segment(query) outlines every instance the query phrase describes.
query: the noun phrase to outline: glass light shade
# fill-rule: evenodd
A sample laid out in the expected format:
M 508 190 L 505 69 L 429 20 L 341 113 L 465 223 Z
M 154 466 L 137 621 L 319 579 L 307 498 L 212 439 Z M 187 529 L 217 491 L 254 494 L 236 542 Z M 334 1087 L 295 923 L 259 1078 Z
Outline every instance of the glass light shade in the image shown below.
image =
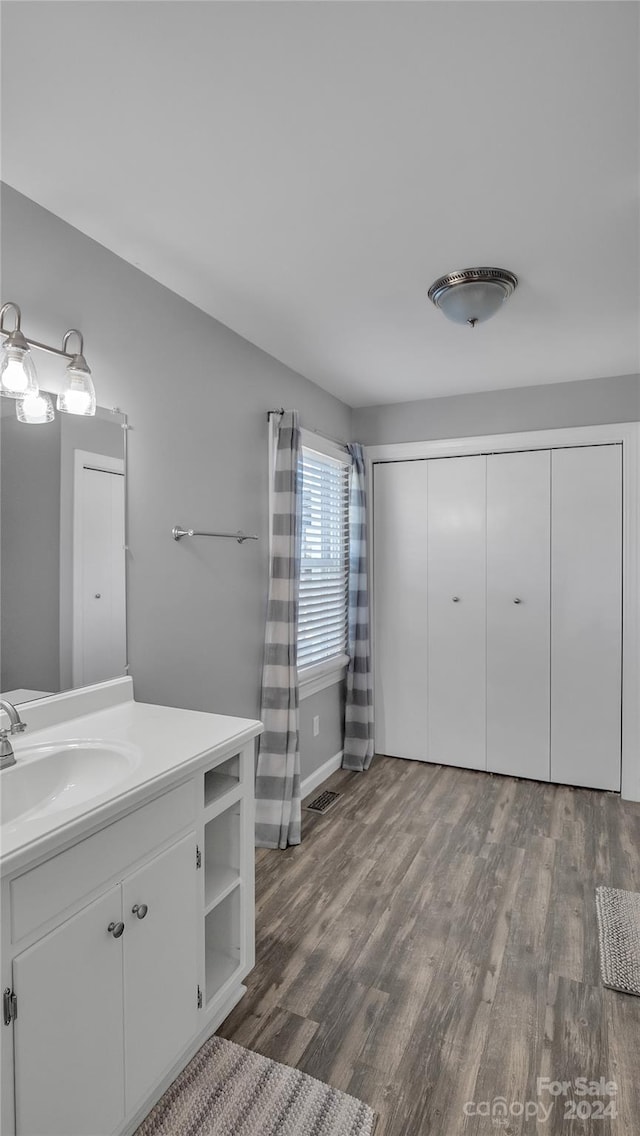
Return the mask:
M 428 297 L 443 313 L 451 321 L 472 327 L 491 318 L 511 295 L 518 285 L 518 278 L 510 270 L 493 267 L 477 267 L 453 272 L 439 278 L 429 288 Z
M 507 297 L 504 288 L 499 284 L 488 282 L 473 282 L 457 284 L 446 291 L 438 298 L 437 305 L 446 317 L 456 323 L 467 324 L 473 321 L 480 323 L 489 319 L 498 311 Z
M 96 397 L 94 387 L 89 370 L 79 370 L 70 365 L 66 370 L 66 379 L 64 389 L 57 395 L 57 409 L 62 412 L 87 416 L 96 415 Z
M 0 394 L 7 397 L 22 398 L 31 394 L 37 394 L 39 390 L 35 366 L 30 350 L 6 342 L 0 351 Z
M 42 424 L 54 420 L 54 409 L 50 396 L 44 393 L 30 394 L 16 402 L 16 412 L 18 421 L 29 424 Z

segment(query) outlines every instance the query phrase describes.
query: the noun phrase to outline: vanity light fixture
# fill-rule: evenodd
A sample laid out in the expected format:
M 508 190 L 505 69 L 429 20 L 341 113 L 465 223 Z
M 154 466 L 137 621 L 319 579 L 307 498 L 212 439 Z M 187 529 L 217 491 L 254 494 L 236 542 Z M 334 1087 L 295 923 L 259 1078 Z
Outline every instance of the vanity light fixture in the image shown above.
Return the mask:
M 96 415 L 96 397 L 90 369 L 84 356 L 83 335 L 76 329 L 70 329 L 64 335 L 61 348 L 56 348 L 26 337 L 21 330 L 21 314 L 19 306 L 13 302 L 6 302 L 0 309 L 0 334 L 6 339 L 0 351 L 0 394 L 17 400 L 16 412 L 20 421 L 30 423 L 52 421 L 54 409 L 48 396 L 40 396 L 38 381 L 30 348 L 35 347 L 68 360 L 63 388 L 56 398 L 58 411 L 80 415 Z M 14 312 L 15 325 L 12 331 L 4 327 L 5 314 L 10 311 Z M 78 340 L 76 352 L 68 350 L 69 339 L 75 335 Z
M 0 394 L 17 399 L 29 395 L 37 395 L 39 391 L 36 370 L 29 344 L 21 329 L 21 314 L 18 306 L 9 302 L 0 308 L 0 330 L 5 337 L 5 341 L 0 350 Z M 13 309 L 15 316 L 15 325 L 12 331 L 4 329 L 4 316 L 8 309 Z
M 77 336 L 79 341 L 79 351 L 72 355 L 66 370 L 65 384 L 63 390 L 58 394 L 57 401 L 58 410 L 80 415 L 95 415 L 96 409 L 96 397 L 90 369 L 87 364 L 83 352 L 83 335 L 75 329 L 68 330 L 63 339 L 63 352 L 67 353 L 68 340 L 73 335 Z
M 507 299 L 511 296 L 518 284 L 518 278 L 509 270 L 492 267 L 479 267 L 466 269 L 450 273 L 437 279 L 428 290 L 428 297 L 443 313 L 448 319 L 474 328 L 480 322 L 484 322 L 493 316 Z
M 42 392 L 35 394 L 30 394 L 18 400 L 16 404 L 16 413 L 19 421 L 29 424 L 40 424 L 49 422 L 54 419 L 54 409 L 50 396 Z

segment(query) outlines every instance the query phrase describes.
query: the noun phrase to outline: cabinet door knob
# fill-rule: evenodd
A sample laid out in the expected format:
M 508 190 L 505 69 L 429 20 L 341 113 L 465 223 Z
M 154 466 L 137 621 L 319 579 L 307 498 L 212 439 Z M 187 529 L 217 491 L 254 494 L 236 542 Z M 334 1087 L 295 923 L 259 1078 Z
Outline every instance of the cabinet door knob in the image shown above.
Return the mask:
M 522 602 L 521 598 L 517 597 L 515 597 L 513 601 L 515 605 L 516 604 L 521 604 Z
M 453 596 L 452 598 L 452 602 L 456 603 L 460 602 L 460 597 L 458 596 Z
M 132 914 L 137 915 L 137 918 L 141 920 L 144 919 L 148 911 L 148 906 L 145 904 L 141 904 L 135 903 L 132 908 Z
M 112 922 L 108 926 L 107 931 L 111 933 L 114 938 L 118 938 L 122 936 L 125 926 L 123 922 Z

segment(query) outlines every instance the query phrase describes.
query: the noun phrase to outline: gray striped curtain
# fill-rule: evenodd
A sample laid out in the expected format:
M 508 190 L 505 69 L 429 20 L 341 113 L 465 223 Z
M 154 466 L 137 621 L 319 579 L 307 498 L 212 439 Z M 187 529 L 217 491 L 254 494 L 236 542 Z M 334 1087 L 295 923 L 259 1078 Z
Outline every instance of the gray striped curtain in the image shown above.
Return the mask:
M 265 728 L 260 740 L 256 779 L 256 845 L 269 848 L 281 848 L 300 843 L 301 819 L 299 731 L 299 700 L 297 666 L 297 639 L 301 544 L 300 434 L 297 411 L 288 411 L 281 415 L 277 433 L 274 476 L 271 562 L 263 673 L 261 717 Z
M 347 448 L 352 458 L 349 511 L 350 548 L 349 553 L 349 651 L 350 659 L 347 674 L 343 768 L 358 771 L 366 771 L 371 764 L 374 752 L 373 729 L 373 702 L 369 620 L 366 513 L 366 467 L 363 446 L 353 442 Z

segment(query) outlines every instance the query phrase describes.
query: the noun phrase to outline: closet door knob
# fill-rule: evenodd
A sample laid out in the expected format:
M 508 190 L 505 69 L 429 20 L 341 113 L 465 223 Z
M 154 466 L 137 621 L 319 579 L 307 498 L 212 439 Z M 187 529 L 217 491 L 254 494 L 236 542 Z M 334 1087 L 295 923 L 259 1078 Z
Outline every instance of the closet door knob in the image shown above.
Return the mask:
M 456 603 L 460 602 L 460 597 L 458 596 L 453 596 L 452 598 L 452 602 Z
M 107 931 L 111 933 L 115 939 L 121 937 L 124 931 L 124 922 L 112 922 L 108 926 Z
M 521 604 L 522 601 L 521 598 L 517 597 L 515 597 L 513 601 L 515 605 L 516 604 Z
M 137 918 L 141 920 L 144 919 L 148 911 L 148 906 L 145 904 L 141 904 L 135 903 L 132 908 L 132 914 L 137 915 Z

